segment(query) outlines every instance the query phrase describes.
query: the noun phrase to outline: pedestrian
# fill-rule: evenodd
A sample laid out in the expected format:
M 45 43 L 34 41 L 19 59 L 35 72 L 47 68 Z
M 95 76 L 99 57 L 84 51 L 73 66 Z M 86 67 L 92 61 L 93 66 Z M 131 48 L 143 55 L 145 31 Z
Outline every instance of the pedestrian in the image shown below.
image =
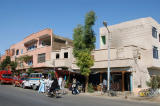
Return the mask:
M 63 77 L 61 86 L 62 88 L 62 94 L 65 94 L 65 88 L 66 82 L 64 78 Z
M 45 85 L 45 90 L 47 93 L 49 88 L 50 88 L 53 81 L 50 79 L 48 78 L 50 77 L 46 77 L 45 81 L 44 79 Z
M 55 90 L 59 88 L 59 86 L 56 76 L 53 77 L 53 82 L 52 83 L 49 91 L 50 93 L 55 91 Z
M 104 77 L 103 82 L 103 92 L 106 92 L 107 88 L 107 81 Z
M 40 86 L 38 92 L 39 93 L 45 93 L 45 85 L 44 76 L 42 76 L 42 78 L 40 80 Z
M 73 78 L 72 87 L 72 94 L 75 95 L 79 93 L 77 88 L 78 86 L 77 87 L 77 82 L 75 78 Z
M 58 83 L 60 87 L 61 90 L 62 88 L 62 77 L 60 76 L 58 80 Z

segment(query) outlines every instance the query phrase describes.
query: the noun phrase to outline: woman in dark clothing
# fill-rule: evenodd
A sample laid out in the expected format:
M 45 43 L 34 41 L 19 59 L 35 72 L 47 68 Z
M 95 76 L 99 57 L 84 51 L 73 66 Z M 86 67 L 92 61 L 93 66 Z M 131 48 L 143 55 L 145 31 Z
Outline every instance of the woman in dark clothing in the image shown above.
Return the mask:
M 54 76 L 53 81 L 51 85 L 50 91 L 48 92 L 54 92 L 57 88 L 58 90 L 59 86 L 58 84 L 57 77 L 56 79 Z

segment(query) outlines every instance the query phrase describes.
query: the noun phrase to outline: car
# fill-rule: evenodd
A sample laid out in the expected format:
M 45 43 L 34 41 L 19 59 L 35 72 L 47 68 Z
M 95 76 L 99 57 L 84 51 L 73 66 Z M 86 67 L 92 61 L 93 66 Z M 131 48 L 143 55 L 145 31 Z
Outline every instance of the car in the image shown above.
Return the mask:
M 1 70 L 0 73 L 0 84 L 4 84 L 2 83 L 8 84 L 12 84 L 13 79 L 12 76 L 12 72 L 9 70 Z
M 18 76 L 13 78 L 13 84 L 12 82 L 13 86 L 17 87 L 21 87 L 22 86 L 22 82 L 25 80 L 27 80 L 27 77 L 22 77 Z
M 25 88 L 23 89 L 27 88 L 31 88 L 35 90 L 37 90 L 39 88 L 40 84 L 40 78 L 42 77 L 42 73 L 31 73 L 29 77 L 27 77 L 29 78 L 23 81 L 22 82 L 22 88 Z

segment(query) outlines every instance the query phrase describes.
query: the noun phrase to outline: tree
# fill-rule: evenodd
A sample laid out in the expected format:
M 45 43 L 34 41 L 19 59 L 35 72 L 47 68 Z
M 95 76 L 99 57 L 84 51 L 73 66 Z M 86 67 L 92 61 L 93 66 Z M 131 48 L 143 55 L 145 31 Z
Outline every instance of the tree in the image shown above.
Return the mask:
M 91 55 L 91 51 L 95 48 L 95 44 L 96 38 L 93 30 L 92 27 L 94 25 L 96 17 L 94 12 L 92 11 L 90 11 L 90 12 L 86 14 L 85 20 L 85 24 L 84 26 L 80 25 L 79 25 L 74 29 L 73 38 L 74 39 L 73 42 L 74 47 L 73 50 L 73 54 L 76 59 L 76 63 L 77 65 L 80 69 L 81 74 L 85 76 L 86 78 L 86 86 L 85 90 L 88 91 L 88 81 L 90 73 L 91 72 L 90 67 L 92 67 L 94 63 L 94 61 Z
M 90 12 L 86 14 L 85 20 L 84 33 L 84 41 L 86 48 L 90 50 L 91 51 L 95 48 L 95 44 L 96 38 L 93 30 L 92 27 L 95 23 L 96 17 L 94 11 L 90 11 Z
M 3 60 L 1 64 L 1 69 L 4 70 L 8 67 L 6 66 L 9 66 L 11 62 L 10 56 L 6 56 L 6 59 Z
M 28 68 L 27 74 L 30 75 L 30 74 L 35 72 L 31 66 L 30 68 Z
M 14 71 L 15 71 L 18 64 L 17 62 L 11 61 L 10 65 L 13 72 Z
M 151 80 L 146 82 L 147 86 L 148 86 L 155 90 L 155 89 L 160 88 L 160 77 L 158 76 L 154 76 L 150 79 Z
M 23 56 L 21 56 L 17 59 L 21 62 L 25 62 L 26 63 L 33 58 L 31 57 L 33 56 L 25 55 Z
M 78 25 L 77 28 L 74 29 L 73 40 L 74 38 L 73 43 L 74 46 L 73 51 L 74 57 L 78 57 L 78 55 L 79 51 L 80 51 L 85 49 L 85 45 L 83 40 L 83 36 L 84 32 L 83 27 L 82 25 Z

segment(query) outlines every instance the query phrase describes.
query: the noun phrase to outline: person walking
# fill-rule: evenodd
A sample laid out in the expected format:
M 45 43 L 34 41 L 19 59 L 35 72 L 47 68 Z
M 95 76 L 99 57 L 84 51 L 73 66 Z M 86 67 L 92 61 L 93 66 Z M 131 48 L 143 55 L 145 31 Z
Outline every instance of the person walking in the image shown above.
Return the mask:
M 62 94 L 65 94 L 65 88 L 66 82 L 64 78 L 63 77 L 61 86 L 62 88 Z
M 107 90 L 107 81 L 104 77 L 103 82 L 103 92 L 106 92 Z
M 60 76 L 58 80 L 58 83 L 60 87 L 61 90 L 62 88 L 62 77 Z
M 50 88 L 49 93 L 56 91 L 55 90 L 59 88 L 59 86 L 56 76 L 54 76 L 53 81 Z
M 42 78 L 40 80 L 40 86 L 38 92 L 39 93 L 45 93 L 45 85 L 44 76 L 42 76 Z

